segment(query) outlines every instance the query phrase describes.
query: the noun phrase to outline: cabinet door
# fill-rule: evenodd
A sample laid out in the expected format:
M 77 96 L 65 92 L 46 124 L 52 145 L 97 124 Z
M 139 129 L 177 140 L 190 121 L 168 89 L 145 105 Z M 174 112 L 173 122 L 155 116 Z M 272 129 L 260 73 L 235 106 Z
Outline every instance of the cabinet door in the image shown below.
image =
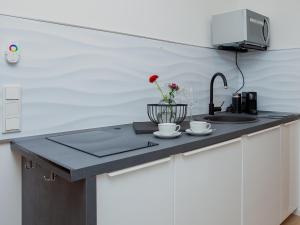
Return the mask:
M 298 158 L 299 146 L 298 142 L 299 138 L 299 127 L 298 120 L 294 122 L 282 125 L 281 130 L 282 141 L 281 152 L 281 222 L 285 220 L 293 211 L 297 209 L 298 197 Z
M 243 225 L 280 225 L 280 128 L 279 126 L 251 134 L 244 138 L 243 144 L 244 148 L 243 155 L 243 185 L 244 189 L 243 194 Z
M 175 225 L 241 225 L 241 191 L 242 169 L 242 148 L 240 138 L 227 142 L 190 152 L 177 156 L 175 163 Z
M 108 174 L 101 175 L 97 177 L 97 225 L 173 225 L 173 167 L 171 158 L 168 158 L 157 161 L 118 171 Z

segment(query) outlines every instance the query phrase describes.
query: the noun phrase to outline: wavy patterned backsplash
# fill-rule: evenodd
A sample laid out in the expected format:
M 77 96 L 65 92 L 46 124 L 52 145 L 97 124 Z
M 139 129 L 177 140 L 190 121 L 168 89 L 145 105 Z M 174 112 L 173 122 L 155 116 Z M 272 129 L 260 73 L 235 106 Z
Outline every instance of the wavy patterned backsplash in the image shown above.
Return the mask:
M 246 84 L 244 89 L 249 91 L 253 90 L 258 92 L 258 108 L 261 110 L 269 110 L 287 112 L 300 112 L 300 49 L 292 49 L 288 50 L 284 50 L 261 52 L 253 52 L 244 54 L 240 54 L 240 65 L 245 74 L 245 80 Z
M 21 49 L 21 61 L 16 66 L 11 66 L 6 63 L 3 56 L 0 62 L 0 85 L 9 84 L 21 84 L 23 91 L 22 114 L 22 132 L 18 134 L 2 134 L 0 138 L 22 136 L 96 127 L 147 120 L 146 109 L 146 103 L 159 103 L 159 95 L 154 86 L 149 84 L 147 80 L 149 74 L 154 73 L 159 74 L 161 83 L 173 81 L 187 88 L 192 87 L 197 90 L 196 106 L 194 113 L 207 113 L 209 93 L 209 82 L 213 73 L 220 71 L 227 75 L 230 89 L 216 88 L 216 102 L 221 102 L 224 95 L 228 105 L 231 93 L 238 87 L 238 75 L 234 65 L 234 54 L 227 52 L 223 52 L 211 49 L 184 45 L 118 34 L 86 29 L 1 16 L 0 25 L 0 41 L 2 49 L 7 48 L 7 42 L 16 41 Z M 222 83 L 218 80 L 215 87 L 221 87 Z

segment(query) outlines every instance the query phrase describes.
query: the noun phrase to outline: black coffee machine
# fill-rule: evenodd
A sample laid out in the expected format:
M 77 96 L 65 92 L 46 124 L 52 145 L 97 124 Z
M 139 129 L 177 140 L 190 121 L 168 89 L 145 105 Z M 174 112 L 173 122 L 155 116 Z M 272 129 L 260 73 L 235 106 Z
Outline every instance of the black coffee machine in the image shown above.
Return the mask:
M 257 92 L 242 92 L 242 103 L 241 101 L 242 107 L 242 111 L 249 114 L 257 115 Z
M 242 92 L 241 94 L 239 93 L 235 93 L 232 97 L 232 108 L 231 112 L 234 113 L 245 113 L 255 115 L 257 115 L 257 92 Z

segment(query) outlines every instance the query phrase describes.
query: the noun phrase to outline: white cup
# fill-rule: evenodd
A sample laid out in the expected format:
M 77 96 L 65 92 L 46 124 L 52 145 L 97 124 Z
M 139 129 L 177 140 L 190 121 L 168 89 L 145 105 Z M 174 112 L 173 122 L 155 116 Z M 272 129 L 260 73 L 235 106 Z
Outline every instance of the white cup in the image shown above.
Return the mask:
M 177 125 L 174 123 L 162 123 L 158 124 L 158 126 L 159 132 L 163 135 L 170 135 L 174 134 L 174 133 L 179 131 L 181 127 L 179 126 L 181 125 Z
M 191 121 L 190 124 L 190 129 L 193 131 L 191 132 L 200 133 L 207 130 L 211 128 L 211 124 L 203 121 Z

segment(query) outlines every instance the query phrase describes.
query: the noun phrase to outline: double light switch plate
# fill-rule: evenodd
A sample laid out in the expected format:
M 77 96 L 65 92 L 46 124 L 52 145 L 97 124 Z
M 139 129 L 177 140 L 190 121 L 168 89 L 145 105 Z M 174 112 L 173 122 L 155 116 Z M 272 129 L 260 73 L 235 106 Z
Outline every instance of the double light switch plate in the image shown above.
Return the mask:
M 21 130 L 21 87 L 18 85 L 5 85 L 3 88 L 3 120 L 2 133 L 20 132 Z

